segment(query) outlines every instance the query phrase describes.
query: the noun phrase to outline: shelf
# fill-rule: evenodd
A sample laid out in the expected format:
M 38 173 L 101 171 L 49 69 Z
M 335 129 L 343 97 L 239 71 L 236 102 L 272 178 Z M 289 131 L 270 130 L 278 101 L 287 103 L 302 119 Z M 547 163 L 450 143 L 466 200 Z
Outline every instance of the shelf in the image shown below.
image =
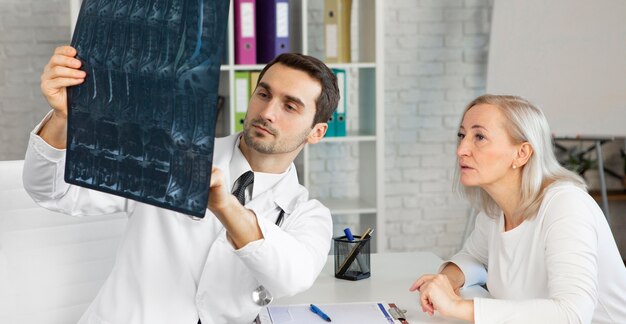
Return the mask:
M 351 135 L 349 132 L 348 136 L 336 137 L 324 137 L 321 143 L 334 143 L 355 142 L 365 142 L 369 141 L 373 142 L 377 140 L 375 135 Z
M 376 63 L 366 62 L 361 63 L 357 62 L 351 63 L 330 63 L 326 64 L 331 68 L 346 69 L 371 69 L 376 68 Z M 266 64 L 244 65 L 234 65 L 222 64 L 220 68 L 221 71 L 231 71 L 229 70 L 238 71 L 247 71 L 256 70 L 260 71 L 264 68 Z
M 366 202 L 361 200 L 355 199 L 319 199 L 323 201 L 324 205 L 330 209 L 332 215 L 355 214 L 366 214 L 370 213 L 372 214 L 377 212 L 376 206 L 371 202 Z
M 229 70 L 238 71 L 260 71 L 264 68 L 266 64 L 256 64 L 254 65 L 227 65 L 226 64 L 225 69 Z
M 376 63 L 371 63 L 367 62 L 361 63 L 355 62 L 351 62 L 353 63 L 327 63 L 327 65 L 331 68 L 347 69 L 354 68 L 376 68 Z

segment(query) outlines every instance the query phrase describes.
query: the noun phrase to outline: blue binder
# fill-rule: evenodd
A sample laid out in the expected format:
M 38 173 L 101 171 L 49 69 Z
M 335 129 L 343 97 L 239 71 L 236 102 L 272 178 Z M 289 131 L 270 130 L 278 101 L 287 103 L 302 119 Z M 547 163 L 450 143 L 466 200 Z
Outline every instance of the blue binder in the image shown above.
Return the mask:
M 347 135 L 346 126 L 347 96 L 346 98 L 347 93 L 346 70 L 342 69 L 332 69 L 333 73 L 337 76 L 337 80 L 340 94 L 340 99 L 336 110 L 333 115 L 334 117 L 334 132 L 335 136 L 341 137 Z
M 267 63 L 273 59 L 277 55 L 290 51 L 289 28 L 289 0 L 257 0 L 257 15 L 256 20 L 257 28 L 257 59 L 258 63 Z

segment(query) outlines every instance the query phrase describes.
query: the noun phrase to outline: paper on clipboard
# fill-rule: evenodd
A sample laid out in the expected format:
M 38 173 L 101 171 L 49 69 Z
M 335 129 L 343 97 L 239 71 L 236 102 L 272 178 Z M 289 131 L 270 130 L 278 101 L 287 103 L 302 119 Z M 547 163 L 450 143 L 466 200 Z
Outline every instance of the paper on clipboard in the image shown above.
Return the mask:
M 351 303 L 329 304 L 315 304 L 320 308 L 332 319 L 332 323 L 336 324 L 347 323 L 374 324 L 391 324 L 395 323 L 393 319 L 387 310 L 389 304 L 385 303 L 368 302 L 370 303 Z M 309 304 L 298 304 L 296 305 L 285 305 L 269 306 L 265 308 L 260 312 L 257 323 L 264 324 L 276 324 L 287 323 L 291 324 L 306 323 L 326 323 L 319 316 L 309 310 Z

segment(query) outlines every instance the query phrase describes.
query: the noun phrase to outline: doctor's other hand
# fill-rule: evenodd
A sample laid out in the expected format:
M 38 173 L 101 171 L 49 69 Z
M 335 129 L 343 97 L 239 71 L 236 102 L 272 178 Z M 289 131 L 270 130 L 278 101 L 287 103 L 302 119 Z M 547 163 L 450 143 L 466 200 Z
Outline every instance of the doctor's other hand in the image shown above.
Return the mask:
M 239 204 L 237 200 L 230 192 L 229 194 L 224 177 L 223 172 L 217 167 L 213 166 L 211 174 L 209 192 L 208 203 L 208 207 L 213 213 L 217 215 L 221 215 L 223 211 L 230 207 L 235 203 Z
M 436 310 L 444 317 L 452 317 L 466 320 L 473 321 L 473 301 L 469 300 L 465 300 L 456 293 L 447 276 L 442 274 L 431 274 L 422 276 L 408 289 L 411 291 L 419 291 L 420 297 L 420 303 L 422 310 L 432 316 Z
M 54 53 L 45 67 L 40 79 L 40 87 L 42 92 L 48 103 L 58 117 L 67 119 L 67 87 L 77 85 L 83 83 L 86 77 L 86 72 L 80 70 L 81 65 L 81 61 L 75 58 L 77 54 L 77 50 L 70 46 L 60 46 L 55 49 Z
M 241 248 L 249 243 L 264 238 L 255 214 L 240 203 L 234 195 L 229 192 L 222 172 L 218 167 L 213 167 L 211 175 L 209 193 L 208 206 L 209 210 L 213 213 L 222 224 L 226 230 L 227 236 L 235 249 Z

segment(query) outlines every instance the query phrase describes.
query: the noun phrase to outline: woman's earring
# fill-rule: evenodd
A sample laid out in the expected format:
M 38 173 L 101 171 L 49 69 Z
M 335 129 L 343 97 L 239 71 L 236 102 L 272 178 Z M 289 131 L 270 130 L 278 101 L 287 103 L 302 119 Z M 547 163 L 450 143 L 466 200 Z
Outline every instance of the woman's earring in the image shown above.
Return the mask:
M 513 165 L 512 168 L 515 169 L 516 169 L 516 165 Z

